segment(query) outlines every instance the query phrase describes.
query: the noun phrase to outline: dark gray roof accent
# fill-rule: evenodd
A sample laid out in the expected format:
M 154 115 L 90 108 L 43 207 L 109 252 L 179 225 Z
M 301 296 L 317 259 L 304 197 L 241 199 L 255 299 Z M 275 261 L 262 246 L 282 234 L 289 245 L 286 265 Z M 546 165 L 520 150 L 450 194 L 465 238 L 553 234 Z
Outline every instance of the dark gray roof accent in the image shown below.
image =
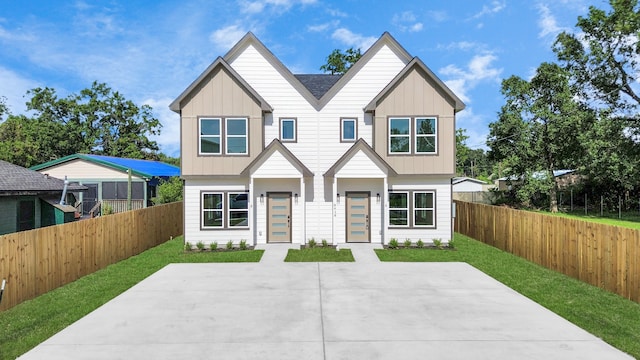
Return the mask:
M 29 169 L 0 160 L 0 196 L 15 195 L 35 195 L 56 192 L 62 192 L 64 187 L 64 180 L 51 177 Z M 68 190 L 86 190 L 86 187 L 78 185 L 70 185 Z
M 341 78 L 342 74 L 294 74 L 295 77 L 315 96 L 318 100 Z

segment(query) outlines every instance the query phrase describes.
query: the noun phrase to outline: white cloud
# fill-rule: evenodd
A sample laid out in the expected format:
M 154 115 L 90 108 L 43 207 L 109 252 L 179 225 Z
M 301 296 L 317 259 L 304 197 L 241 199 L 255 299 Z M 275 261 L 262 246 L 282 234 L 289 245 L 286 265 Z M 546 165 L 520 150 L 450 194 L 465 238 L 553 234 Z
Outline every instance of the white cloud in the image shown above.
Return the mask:
M 549 7 L 543 4 L 538 4 L 538 8 L 540 15 L 538 22 L 540 28 L 539 37 L 541 38 L 549 36 L 549 35 L 555 38 L 556 34 L 569 29 L 558 26 L 556 18 L 554 17 L 549 8 Z
M 363 53 L 378 39 L 375 37 L 366 37 L 360 34 L 356 34 L 345 28 L 339 28 L 332 33 L 332 38 L 341 42 L 348 46 L 350 46 L 361 49 Z
M 37 87 L 41 87 L 42 85 L 33 80 L 25 78 L 8 69 L 0 66 L 0 86 L 0 97 L 5 97 L 9 110 L 13 114 L 22 114 L 26 113 L 25 96 L 27 91 Z
M 438 45 L 439 50 L 440 49 L 451 50 L 459 50 L 466 51 L 478 49 L 484 49 L 486 46 L 482 44 L 473 42 L 465 41 L 458 41 L 460 42 L 456 42 L 450 43 L 446 45 Z
M 157 142 L 162 152 L 169 156 L 176 157 L 180 155 L 180 122 L 178 114 L 170 110 L 168 106 L 173 100 L 169 98 L 162 98 L 156 99 L 150 98 L 141 103 L 151 106 L 153 109 L 154 116 L 160 121 L 163 126 L 160 135 L 154 135 L 149 138 Z
M 477 149 L 479 148 L 487 150 L 486 140 L 489 133 L 488 128 L 488 123 L 493 119 L 487 119 L 484 117 L 475 113 L 472 107 L 467 106 L 464 110 L 456 114 L 456 127 L 466 129 L 466 135 L 470 137 L 466 142 L 467 146 L 472 149 Z
M 448 14 L 444 11 L 427 11 L 427 16 L 432 20 L 436 22 L 443 22 L 449 19 Z
M 252 14 L 256 14 L 261 13 L 268 8 L 275 12 L 285 12 L 289 10 L 294 6 L 299 4 L 303 6 L 308 5 L 315 4 L 318 0 L 256 0 L 254 1 L 240 0 L 239 3 L 242 13 Z
M 308 25 L 306 29 L 310 32 L 322 32 L 326 31 L 331 28 L 335 27 L 339 25 L 339 21 L 335 20 L 335 21 L 328 22 L 316 25 Z
M 493 67 L 492 64 L 498 58 L 489 52 L 481 55 L 475 55 L 468 64 L 466 69 L 462 69 L 454 65 L 449 65 L 440 69 L 440 73 L 450 78 L 444 82 L 461 98 L 464 103 L 469 103 L 470 99 L 468 95 L 469 91 L 476 87 L 479 82 L 492 81 L 499 82 L 502 69 Z
M 482 10 L 471 17 L 471 19 L 478 19 L 486 15 L 491 15 L 499 12 L 503 10 L 506 6 L 506 1 L 502 0 L 504 1 L 492 0 L 494 1 L 491 1 L 490 5 L 483 5 Z
M 238 25 L 230 25 L 223 28 L 216 30 L 210 35 L 209 39 L 214 45 L 220 49 L 229 49 L 239 41 L 247 32 L 246 30 L 242 28 Z
M 411 11 L 406 11 L 401 13 L 394 15 L 392 19 L 392 24 L 397 27 L 400 31 L 407 32 L 405 31 L 413 32 L 417 32 L 423 29 L 423 24 L 420 22 L 416 22 L 416 17 Z

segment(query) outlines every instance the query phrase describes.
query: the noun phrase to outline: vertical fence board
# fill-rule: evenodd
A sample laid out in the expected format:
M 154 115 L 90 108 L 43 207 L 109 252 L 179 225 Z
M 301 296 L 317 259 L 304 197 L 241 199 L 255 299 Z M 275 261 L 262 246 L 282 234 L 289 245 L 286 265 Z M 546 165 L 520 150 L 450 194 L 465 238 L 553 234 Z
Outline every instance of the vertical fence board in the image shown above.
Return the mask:
M 551 269 L 615 293 L 640 303 L 640 231 L 579 220 L 565 218 L 474 203 L 456 201 L 457 217 L 455 221 L 456 231 Z

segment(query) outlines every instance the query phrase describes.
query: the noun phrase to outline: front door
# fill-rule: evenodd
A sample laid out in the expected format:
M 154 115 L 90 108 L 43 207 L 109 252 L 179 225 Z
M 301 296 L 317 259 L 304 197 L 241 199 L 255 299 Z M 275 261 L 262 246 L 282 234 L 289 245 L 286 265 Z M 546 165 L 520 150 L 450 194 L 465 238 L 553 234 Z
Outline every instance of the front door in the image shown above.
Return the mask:
M 268 229 L 267 242 L 272 243 L 291 243 L 291 193 L 268 193 L 267 224 Z
M 346 242 L 370 242 L 369 219 L 369 198 L 370 194 L 367 192 L 346 192 Z

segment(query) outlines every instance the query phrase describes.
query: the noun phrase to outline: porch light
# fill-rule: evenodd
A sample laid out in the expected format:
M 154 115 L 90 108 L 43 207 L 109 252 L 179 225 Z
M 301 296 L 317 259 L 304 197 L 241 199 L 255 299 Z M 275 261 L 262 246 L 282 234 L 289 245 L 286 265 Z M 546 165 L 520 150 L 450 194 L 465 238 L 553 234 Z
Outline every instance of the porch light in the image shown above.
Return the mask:
M 260 203 L 264 203 L 264 194 L 260 194 Z
M 296 204 L 298 203 L 298 193 L 295 193 L 294 195 L 294 199 Z
M 380 203 L 381 197 L 380 198 L 380 193 L 378 193 L 376 194 L 377 202 Z
M 336 196 L 338 204 L 340 201 L 340 193 L 337 193 Z

